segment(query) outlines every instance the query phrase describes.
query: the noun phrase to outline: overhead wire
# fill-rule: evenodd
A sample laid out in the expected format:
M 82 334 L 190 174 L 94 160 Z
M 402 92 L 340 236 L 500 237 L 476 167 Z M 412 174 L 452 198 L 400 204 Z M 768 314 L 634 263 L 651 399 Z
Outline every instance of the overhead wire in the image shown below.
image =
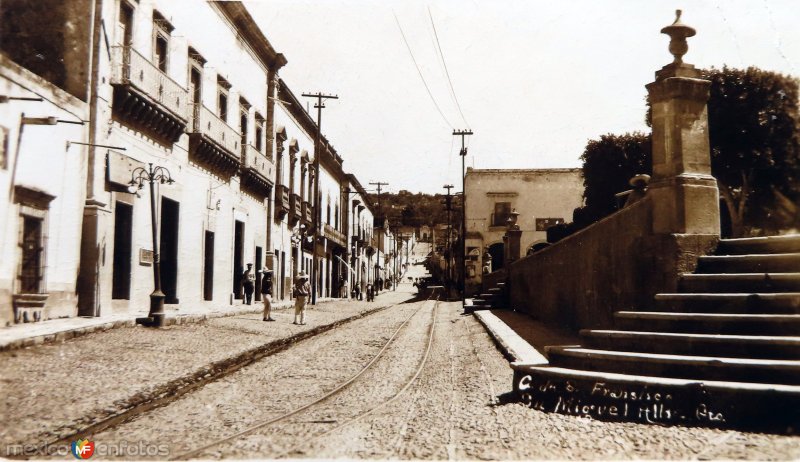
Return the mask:
M 429 96 L 434 105 L 442 118 L 451 129 L 455 128 L 453 126 L 445 116 L 433 95 L 426 81 L 416 60 L 409 44 L 403 30 L 398 18 L 395 12 L 393 10 L 393 14 L 399 29 L 404 42 L 408 50 L 412 60 L 424 85 Z
M 436 28 L 430 8 L 428 7 L 429 16 L 434 35 L 439 57 L 444 68 L 448 83 L 451 95 L 466 126 L 469 128 L 469 124 L 466 119 L 456 95 L 443 53 Z

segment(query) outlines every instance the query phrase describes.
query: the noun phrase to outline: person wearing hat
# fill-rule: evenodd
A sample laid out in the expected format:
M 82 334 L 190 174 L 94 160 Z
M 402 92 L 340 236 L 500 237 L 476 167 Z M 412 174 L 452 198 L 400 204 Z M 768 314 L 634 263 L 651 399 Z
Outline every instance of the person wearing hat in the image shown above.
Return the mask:
M 650 179 L 650 176 L 646 174 L 638 174 L 630 179 L 629 184 L 633 188 L 626 200 L 624 207 L 626 207 L 644 198 L 646 194 L 646 190 Z
M 295 301 L 295 318 L 293 323 L 296 324 L 305 325 L 305 310 L 307 299 L 310 294 L 311 289 L 308 276 L 303 270 L 298 275 L 295 281 L 294 291 Z
M 263 317 L 263 321 L 276 321 L 271 316 L 272 288 L 273 282 L 272 278 L 273 274 L 272 270 L 265 268 L 262 271 L 263 276 L 261 288 L 262 298 L 264 306 Z
M 248 262 L 247 269 L 243 272 L 242 279 L 242 285 L 244 290 L 245 298 L 245 302 L 248 306 L 252 304 L 252 299 L 255 288 L 255 277 L 252 270 L 253 264 Z

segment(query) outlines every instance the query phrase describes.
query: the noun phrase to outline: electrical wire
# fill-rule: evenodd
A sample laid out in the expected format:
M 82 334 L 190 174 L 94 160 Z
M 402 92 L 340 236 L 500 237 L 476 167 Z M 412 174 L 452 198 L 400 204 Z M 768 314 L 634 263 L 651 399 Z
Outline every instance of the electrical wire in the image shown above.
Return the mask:
M 443 113 L 440 107 L 433 96 L 429 87 L 414 56 L 412 51 L 397 17 L 396 13 L 393 12 L 393 14 L 399 29 L 404 42 L 408 50 L 412 60 L 426 89 L 427 92 L 437 110 L 447 125 L 452 129 L 454 129 L 453 125 L 450 123 Z
M 428 7 L 429 16 L 433 30 L 439 57 L 443 65 L 449 86 L 450 92 L 453 99 L 457 107 L 462 119 L 467 127 L 470 128 L 468 123 L 465 117 L 459 102 L 457 98 L 447 66 L 443 54 L 435 25 L 430 8 Z

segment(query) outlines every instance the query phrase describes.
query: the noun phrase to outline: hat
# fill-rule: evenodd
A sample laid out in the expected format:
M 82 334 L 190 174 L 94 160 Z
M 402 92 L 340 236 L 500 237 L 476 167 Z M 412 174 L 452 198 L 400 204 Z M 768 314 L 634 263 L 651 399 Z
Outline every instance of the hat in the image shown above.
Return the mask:
M 297 275 L 298 279 L 308 279 L 308 275 L 303 271 L 302 271 Z
M 273 270 L 267 268 L 263 268 L 261 272 L 265 274 L 269 273 L 273 273 Z
M 249 268 L 253 266 L 253 264 L 251 263 L 247 263 L 247 267 Z
M 629 184 L 630 186 L 637 187 L 635 186 L 640 185 L 642 186 L 647 185 L 650 179 L 650 176 L 646 174 L 638 174 L 630 179 Z

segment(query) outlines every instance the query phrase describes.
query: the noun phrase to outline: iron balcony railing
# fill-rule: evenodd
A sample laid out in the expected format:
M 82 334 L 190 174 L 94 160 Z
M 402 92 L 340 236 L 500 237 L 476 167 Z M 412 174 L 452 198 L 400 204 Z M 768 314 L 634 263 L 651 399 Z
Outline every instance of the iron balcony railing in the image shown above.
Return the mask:
M 169 77 L 156 66 L 130 46 L 112 46 L 112 71 L 111 84 L 132 85 L 145 94 L 160 104 L 180 120 L 187 121 L 189 117 L 189 95 L 187 90 Z
M 211 110 L 200 104 L 194 104 L 192 123 L 190 125 L 192 133 L 199 133 L 209 138 L 213 141 L 221 148 L 238 158 L 241 158 L 240 147 L 241 136 L 240 133 L 214 114 Z
M 263 153 L 250 144 L 245 144 L 242 149 L 243 161 L 243 167 L 251 169 L 255 171 L 267 181 L 273 184 L 274 163 Z

